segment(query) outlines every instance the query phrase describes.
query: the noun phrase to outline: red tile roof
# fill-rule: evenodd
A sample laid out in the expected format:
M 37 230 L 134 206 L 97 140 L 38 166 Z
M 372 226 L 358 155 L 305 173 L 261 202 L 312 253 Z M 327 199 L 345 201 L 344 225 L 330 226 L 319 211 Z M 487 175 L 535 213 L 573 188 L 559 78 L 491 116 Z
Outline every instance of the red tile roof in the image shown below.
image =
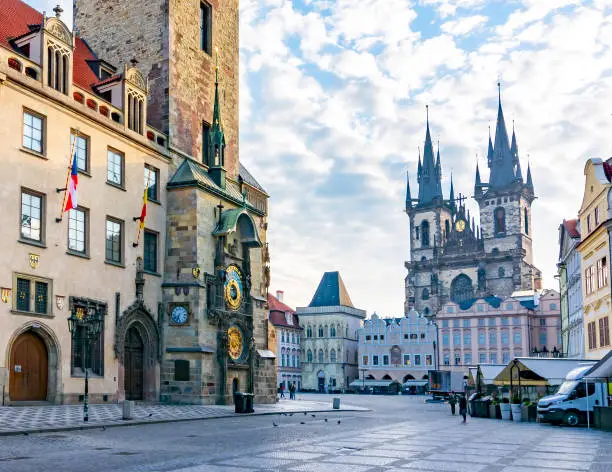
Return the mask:
M 571 220 L 566 220 L 564 221 L 564 225 L 569 234 L 572 238 L 580 238 L 580 234 L 577 227 L 578 223 L 578 219 L 573 219 Z
M 0 9 L 0 45 L 12 50 L 11 42 L 9 41 L 30 32 L 29 25 L 41 25 L 43 20 L 42 14 L 22 1 L 20 0 L 2 0 L 2 5 Z M 91 86 L 99 80 L 87 62 L 87 60 L 96 60 L 97 58 L 87 45 L 83 39 L 77 37 L 75 41 L 75 48 L 73 60 L 73 82 L 77 85 L 89 91 L 93 91 Z
M 279 300 L 270 293 L 267 298 L 269 310 L 269 320 L 276 326 L 282 326 L 297 329 L 302 329 L 299 325 L 299 318 L 293 309 Z M 291 312 L 293 325 L 288 323 L 285 315 L 286 312 Z

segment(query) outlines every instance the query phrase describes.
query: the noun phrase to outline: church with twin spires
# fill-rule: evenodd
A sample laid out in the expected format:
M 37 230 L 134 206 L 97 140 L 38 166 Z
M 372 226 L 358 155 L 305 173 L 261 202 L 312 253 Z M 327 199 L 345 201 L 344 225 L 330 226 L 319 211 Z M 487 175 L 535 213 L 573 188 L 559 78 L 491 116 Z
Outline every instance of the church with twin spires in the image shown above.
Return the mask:
M 541 272 L 533 264 L 531 212 L 531 203 L 536 199 L 529 165 L 524 180 L 514 130 L 510 141 L 505 123 L 500 92 L 494 142 L 489 134 L 487 162 L 489 170 L 488 183 L 482 179 L 477 164 L 473 197 L 479 205 L 479 221 L 466 209 L 464 196 L 456 197 L 452 176 L 448 199 L 443 196 L 441 180 L 442 174 L 440 150 L 434 155 L 428 115 L 423 157 L 419 156 L 417 176 L 418 196 L 413 198 L 408 179 L 405 210 L 410 220 L 411 260 L 404 264 L 408 272 L 405 281 L 406 302 L 404 307 L 407 314 L 412 308 L 426 316 L 434 316 L 445 303 L 452 301 L 464 308 L 471 306 L 476 299 L 491 297 L 508 297 L 515 291 L 541 289 Z

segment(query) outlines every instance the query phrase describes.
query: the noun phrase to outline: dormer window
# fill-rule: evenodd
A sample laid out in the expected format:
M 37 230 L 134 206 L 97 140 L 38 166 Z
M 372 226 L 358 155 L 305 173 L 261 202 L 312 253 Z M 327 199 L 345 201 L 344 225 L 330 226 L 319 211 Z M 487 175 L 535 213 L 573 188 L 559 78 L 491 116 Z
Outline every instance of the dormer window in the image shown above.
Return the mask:
M 46 69 L 46 85 L 64 94 L 70 94 L 72 75 L 71 57 L 74 46 L 74 37 L 63 22 L 59 19 L 60 9 L 56 13 L 56 18 L 46 18 L 44 26 L 43 62 Z
M 139 134 L 143 134 L 144 102 L 144 97 L 140 96 L 139 94 L 128 92 L 128 101 L 127 105 L 128 121 L 128 128 L 135 132 Z
M 146 96 L 148 92 L 148 84 L 139 70 L 134 67 L 128 69 L 127 66 L 125 72 L 126 87 L 125 93 L 124 112 L 127 118 L 126 124 L 129 129 L 139 134 L 143 135 L 146 121 Z

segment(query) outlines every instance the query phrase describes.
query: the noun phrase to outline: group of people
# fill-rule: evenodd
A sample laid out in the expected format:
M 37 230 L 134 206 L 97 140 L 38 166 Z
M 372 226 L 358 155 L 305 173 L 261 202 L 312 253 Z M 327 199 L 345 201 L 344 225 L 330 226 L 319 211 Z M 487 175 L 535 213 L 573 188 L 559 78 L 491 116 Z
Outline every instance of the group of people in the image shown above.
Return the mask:
M 289 384 L 289 389 L 288 387 L 289 395 L 289 399 L 291 400 L 295 400 L 296 398 L 296 392 L 297 388 L 296 387 L 295 382 Z M 286 384 L 282 383 L 279 388 L 280 398 L 282 399 L 286 398 L 284 392 L 285 394 L 285 385 Z
M 449 397 L 449 402 L 451 409 L 452 415 L 455 415 L 456 407 L 457 402 L 459 406 L 459 413 L 463 418 L 463 423 L 466 424 L 467 412 L 467 400 L 465 394 L 457 394 L 452 391 Z

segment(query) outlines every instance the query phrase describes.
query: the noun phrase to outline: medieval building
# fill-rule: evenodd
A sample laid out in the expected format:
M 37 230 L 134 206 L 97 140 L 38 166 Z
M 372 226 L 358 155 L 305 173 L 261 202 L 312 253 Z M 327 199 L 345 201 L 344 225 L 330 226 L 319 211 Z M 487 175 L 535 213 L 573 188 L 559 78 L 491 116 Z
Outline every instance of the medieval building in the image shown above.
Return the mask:
M 405 311 L 415 309 L 426 316 L 435 315 L 441 307 L 450 301 L 469 307 L 476 299 L 490 296 L 507 297 L 517 290 L 540 289 L 541 272 L 533 266 L 531 230 L 531 204 L 535 197 L 531 171 L 527 168 L 526 181 L 523 177 L 514 130 L 509 140 L 504 118 L 500 93 L 494 142 L 489 135 L 487 163 L 490 170 L 488 183 L 483 181 L 477 165 L 473 196 L 480 208 L 480 222 L 466 209 L 464 196 L 455 197 L 454 185 L 451 177 L 449 197 L 444 199 L 442 188 L 442 172 L 440 150 L 434 155 L 428 115 L 423 159 L 419 156 L 417 176 L 418 182 L 418 198 L 412 198 L 409 181 L 407 185 L 406 212 L 410 219 L 411 260 L 405 264 L 408 274 L 405 280 L 406 294 Z

